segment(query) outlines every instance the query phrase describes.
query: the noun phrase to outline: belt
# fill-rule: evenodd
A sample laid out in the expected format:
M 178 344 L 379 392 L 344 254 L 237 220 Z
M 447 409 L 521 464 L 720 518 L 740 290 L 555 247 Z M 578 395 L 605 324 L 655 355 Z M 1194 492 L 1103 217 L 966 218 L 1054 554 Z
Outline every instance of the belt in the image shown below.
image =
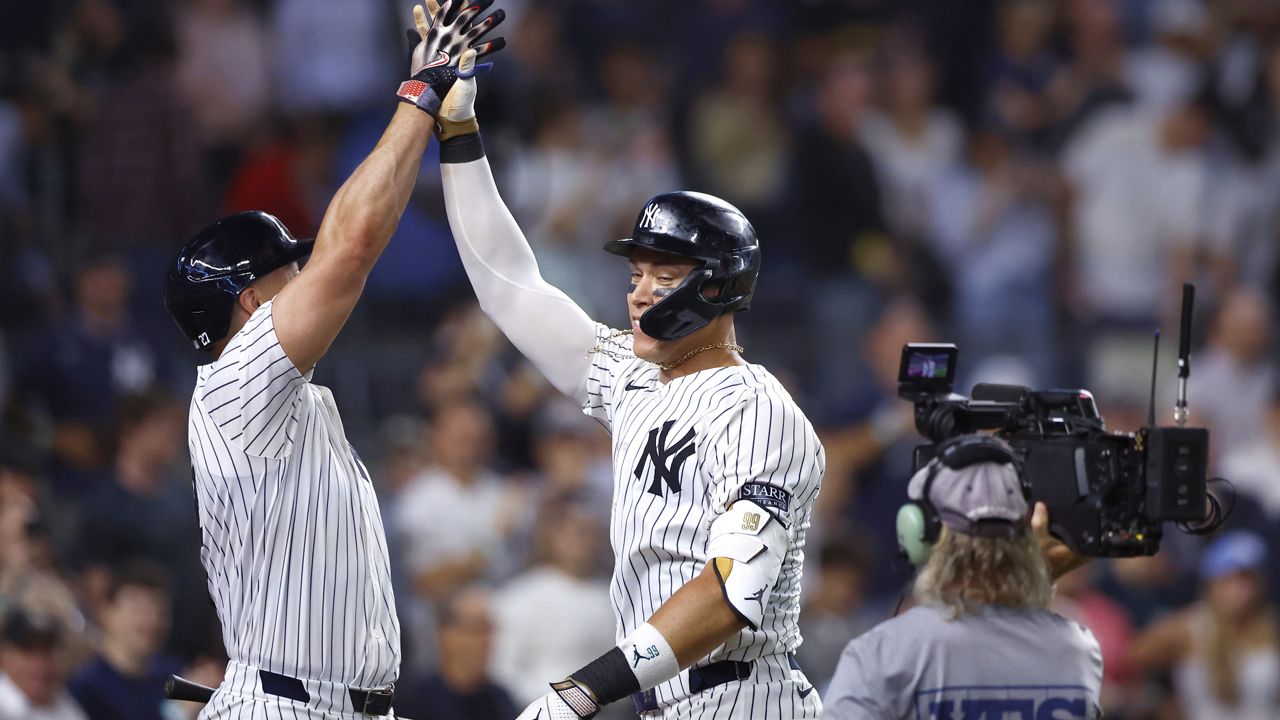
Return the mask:
M 690 694 L 697 694 L 704 691 L 730 682 L 747 680 L 751 675 L 755 661 L 740 661 L 726 660 L 699 667 L 690 668 L 687 673 Z M 631 697 L 637 712 L 642 713 L 656 711 L 659 707 L 654 689 L 635 693 Z M 801 669 L 793 653 L 787 653 L 788 665 L 794 670 Z
M 357 712 L 371 716 L 385 716 L 391 712 L 394 695 L 394 683 L 381 688 L 364 690 L 351 687 L 347 688 L 353 709 Z M 311 698 L 301 680 L 265 670 L 258 670 L 262 692 L 309 704 Z

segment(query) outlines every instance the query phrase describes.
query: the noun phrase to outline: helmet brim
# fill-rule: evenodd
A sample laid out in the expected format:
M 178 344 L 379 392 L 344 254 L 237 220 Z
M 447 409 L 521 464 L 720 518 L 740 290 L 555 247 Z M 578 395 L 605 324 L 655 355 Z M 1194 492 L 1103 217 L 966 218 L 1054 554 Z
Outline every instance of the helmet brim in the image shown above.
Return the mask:
M 604 249 L 608 252 L 620 256 L 629 257 L 635 249 L 639 247 L 684 258 L 706 262 L 712 259 L 705 249 L 693 243 L 663 235 L 647 235 L 639 234 L 631 238 L 626 238 L 605 242 Z

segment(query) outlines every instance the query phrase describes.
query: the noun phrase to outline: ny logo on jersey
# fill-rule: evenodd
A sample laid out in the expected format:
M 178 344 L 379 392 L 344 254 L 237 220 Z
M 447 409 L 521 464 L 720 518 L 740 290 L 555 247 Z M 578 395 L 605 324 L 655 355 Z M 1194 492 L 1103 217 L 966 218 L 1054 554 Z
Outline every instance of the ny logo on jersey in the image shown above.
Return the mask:
M 650 229 L 654 227 L 657 215 L 658 205 L 650 203 L 644 210 L 641 217 L 640 228 L 645 229 Z
M 634 471 L 636 479 L 643 481 L 646 466 L 652 459 L 654 474 L 651 485 L 647 488 L 647 492 L 662 496 L 661 484 L 665 482 L 672 492 L 680 493 L 681 487 L 679 473 L 684 462 L 695 453 L 696 449 L 694 442 L 695 432 L 692 428 L 673 445 L 668 446 L 667 442 L 669 433 L 676 420 L 668 420 L 659 428 L 652 428 L 649 433 L 647 446 Z

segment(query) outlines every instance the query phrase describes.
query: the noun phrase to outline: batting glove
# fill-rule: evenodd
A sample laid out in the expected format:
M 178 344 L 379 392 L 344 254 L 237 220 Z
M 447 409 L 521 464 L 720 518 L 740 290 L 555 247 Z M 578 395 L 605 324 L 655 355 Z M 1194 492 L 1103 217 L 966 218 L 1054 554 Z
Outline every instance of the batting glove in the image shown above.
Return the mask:
M 430 16 L 422 6 L 415 5 L 413 11 L 416 28 L 408 31 L 410 42 L 415 44 L 410 59 L 410 72 L 412 79 L 402 84 L 397 94 L 403 102 L 411 104 L 439 119 L 442 102 L 458 84 L 470 86 L 470 98 L 465 105 L 469 108 L 474 101 L 474 76 L 491 68 L 491 63 L 476 64 L 475 60 L 502 49 L 506 43 L 501 37 L 485 41 L 484 37 L 505 19 L 505 12 L 500 9 L 481 20 L 476 19 L 494 0 L 477 0 L 464 7 L 464 0 L 446 0 L 442 6 L 434 0 L 427 0 Z M 461 61 L 471 55 L 465 67 Z
M 532 703 L 518 716 L 517 720 L 585 720 L 595 717 L 600 708 L 589 689 L 571 679 L 551 684 L 552 691 Z

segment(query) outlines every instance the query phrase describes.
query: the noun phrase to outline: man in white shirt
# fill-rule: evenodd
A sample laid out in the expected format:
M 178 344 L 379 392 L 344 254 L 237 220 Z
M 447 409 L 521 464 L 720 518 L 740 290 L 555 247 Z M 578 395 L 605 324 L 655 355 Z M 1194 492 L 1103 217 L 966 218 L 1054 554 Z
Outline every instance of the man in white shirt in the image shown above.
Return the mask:
M 0 720 L 87 720 L 86 715 L 66 691 L 57 653 L 61 639 L 60 629 L 53 619 L 14 608 L 7 614 L 0 635 Z

